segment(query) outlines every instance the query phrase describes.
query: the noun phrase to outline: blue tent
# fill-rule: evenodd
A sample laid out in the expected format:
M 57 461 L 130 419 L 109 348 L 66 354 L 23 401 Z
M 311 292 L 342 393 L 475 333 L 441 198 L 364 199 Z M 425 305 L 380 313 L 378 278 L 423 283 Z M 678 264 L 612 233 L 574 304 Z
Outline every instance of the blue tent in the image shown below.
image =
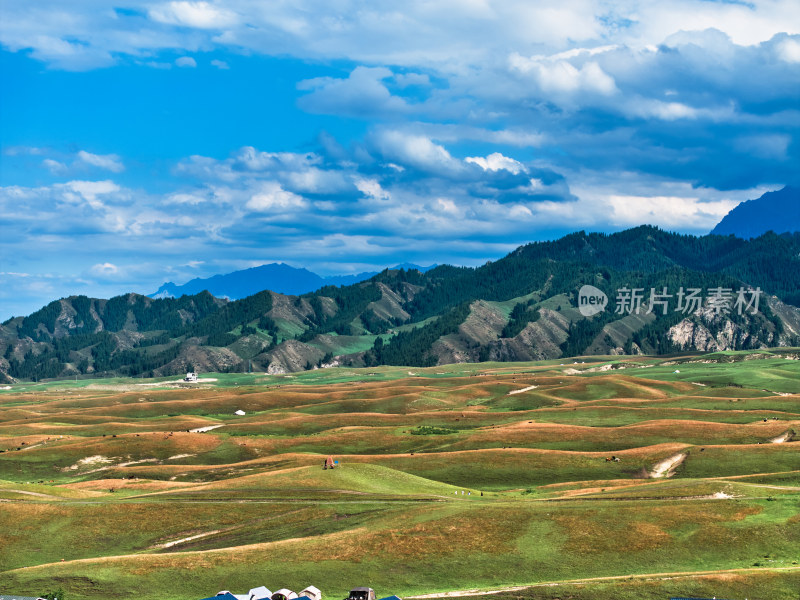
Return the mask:
M 218 595 L 203 599 L 201 600 L 237 600 L 237 599 L 234 595 L 229 592 L 226 592 L 228 593 Z

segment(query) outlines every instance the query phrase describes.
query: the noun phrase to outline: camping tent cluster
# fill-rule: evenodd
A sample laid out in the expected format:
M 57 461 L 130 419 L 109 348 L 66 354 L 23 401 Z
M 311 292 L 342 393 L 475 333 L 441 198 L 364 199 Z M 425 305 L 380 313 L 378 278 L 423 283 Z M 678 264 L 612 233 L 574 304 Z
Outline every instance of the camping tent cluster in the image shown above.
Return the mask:
M 280 589 L 274 593 L 264 586 L 251 589 L 247 594 L 233 594 L 232 592 L 225 590 L 218 592 L 216 596 L 210 597 L 202 600 L 322 600 L 322 595 L 320 590 L 313 586 L 309 586 L 302 590 L 299 595 L 291 590 L 284 588 Z M 347 600 L 376 600 L 375 592 L 371 588 L 363 587 L 358 587 L 351 590 Z M 390 596 L 379 600 L 401 600 L 398 596 Z
M 313 586 L 309 586 L 302 590 L 299 595 L 289 589 L 283 588 L 273 592 L 263 585 L 249 590 L 248 594 L 233 594 L 232 592 L 225 590 L 219 592 L 214 596 L 203 600 L 321 600 L 321 593 L 319 589 Z

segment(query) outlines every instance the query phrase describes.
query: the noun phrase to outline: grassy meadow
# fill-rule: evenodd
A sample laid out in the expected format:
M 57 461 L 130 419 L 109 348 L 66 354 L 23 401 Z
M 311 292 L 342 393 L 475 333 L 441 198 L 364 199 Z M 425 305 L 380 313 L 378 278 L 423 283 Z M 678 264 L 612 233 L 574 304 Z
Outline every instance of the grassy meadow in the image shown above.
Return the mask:
M 800 599 L 800 365 L 795 350 L 672 357 L 594 357 L 568 361 L 462 364 L 425 368 L 322 369 L 290 375 L 202 374 L 200 384 L 185 385 L 172 378 L 61 381 L 15 385 L 0 391 L 0 593 L 35 596 L 63 587 L 70 600 L 133 597 L 166 600 L 196 600 L 226 589 L 240 594 L 256 586 L 296 589 L 315 584 L 327 599 L 343 598 L 351 586 L 370 585 L 380 597 L 398 593 L 403 598 L 469 589 L 462 596 L 496 590 L 495 600 L 666 599 L 673 595 L 758 600 Z M 329 454 L 340 462 L 336 470 L 321 469 Z

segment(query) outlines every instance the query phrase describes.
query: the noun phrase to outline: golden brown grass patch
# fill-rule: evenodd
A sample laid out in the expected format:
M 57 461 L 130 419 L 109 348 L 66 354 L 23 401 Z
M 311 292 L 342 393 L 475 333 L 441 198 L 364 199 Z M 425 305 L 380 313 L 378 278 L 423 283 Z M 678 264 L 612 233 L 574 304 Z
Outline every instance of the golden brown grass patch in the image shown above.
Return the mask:
M 626 518 L 614 519 L 598 519 L 595 511 L 586 511 L 579 514 L 556 514 L 552 518 L 563 529 L 567 539 L 564 545 L 565 550 L 583 555 L 594 554 L 635 552 L 657 548 L 670 542 L 671 536 L 658 525 L 645 521 L 631 521 Z
M 133 480 L 129 479 L 109 478 L 111 479 L 100 479 L 66 484 L 58 486 L 70 489 L 106 491 L 112 488 L 117 489 L 126 488 L 140 490 L 164 490 L 177 489 L 196 486 L 197 484 L 185 482 L 176 482 L 141 479 Z
M 302 554 L 308 560 L 335 560 L 359 562 L 366 556 L 383 556 L 406 560 L 423 559 L 427 557 L 484 553 L 497 554 L 508 551 L 514 544 L 517 537 L 523 532 L 530 517 L 526 512 L 516 513 L 500 509 L 483 509 L 464 512 L 455 515 L 445 515 L 415 523 L 412 515 L 408 515 L 405 520 L 410 522 L 408 526 L 388 528 L 378 532 L 356 531 L 349 532 L 352 537 L 351 543 L 338 544 L 334 547 L 319 546 L 304 548 Z
M 656 506 L 649 509 L 653 516 L 667 529 L 680 526 L 686 523 L 694 523 L 700 525 L 715 525 L 721 522 L 740 521 L 749 516 L 761 513 L 763 508 L 756 505 L 747 505 L 711 501 L 702 503 L 692 503 L 690 510 L 685 503 L 678 503 Z

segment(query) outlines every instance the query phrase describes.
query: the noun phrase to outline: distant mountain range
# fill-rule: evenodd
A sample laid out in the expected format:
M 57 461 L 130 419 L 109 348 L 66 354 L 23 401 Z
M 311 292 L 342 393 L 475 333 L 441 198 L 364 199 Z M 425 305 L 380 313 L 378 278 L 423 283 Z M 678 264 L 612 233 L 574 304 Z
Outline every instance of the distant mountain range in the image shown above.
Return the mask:
M 800 234 L 766 234 L 751 240 L 715 235 L 696 237 L 665 232 L 655 227 L 643 226 L 610 235 L 578 232 L 558 240 L 523 245 L 505 257 L 476 268 L 440 266 L 423 273 L 415 269 L 387 270 L 353 285 L 325 287 L 296 296 L 266 290 L 236 301 L 215 298 L 208 291 L 160 300 L 130 293 L 107 300 L 75 296 L 55 301 L 26 317 L 16 317 L 0 324 L 0 382 L 81 375 L 173 375 L 188 371 L 240 371 L 250 369 L 274 374 L 334 366 L 404 365 L 418 367 L 457 362 L 559 359 L 580 355 L 661 354 L 688 351 L 717 351 L 800 345 Z M 751 302 L 755 294 L 747 286 L 763 290 L 757 310 L 736 305 L 741 288 Z M 630 311 L 633 293 L 641 299 L 643 311 Z M 689 305 L 688 295 L 696 289 L 700 304 Z M 646 310 L 653 297 L 655 310 Z
M 175 298 L 185 295 L 192 295 L 206 291 L 217 297 L 234 300 L 244 298 L 264 290 L 268 290 L 284 294 L 297 295 L 315 291 L 327 285 L 350 285 L 364 281 L 378 274 L 378 272 L 364 272 L 352 275 L 340 275 L 323 277 L 304 268 L 295 268 L 283 263 L 271 263 L 252 268 L 214 276 L 207 278 L 195 278 L 184 284 L 178 285 L 172 282 L 165 283 L 153 294 L 148 295 L 152 298 Z M 425 267 L 409 263 L 404 263 L 392 269 L 415 269 L 425 273 L 437 265 Z
M 224 274 L 220 274 L 207 278 L 195 278 L 182 285 L 166 281 L 155 293 L 148 295 L 153 298 L 175 298 L 185 295 L 193 295 L 206 290 L 218 298 L 240 299 L 267 289 L 281 293 L 295 295 L 314 291 L 326 285 L 349 285 L 368 279 L 378 273 L 366 272 L 353 275 L 322 277 L 304 268 L 295 268 L 283 263 L 272 263 Z
M 744 239 L 755 238 L 770 230 L 776 233 L 795 232 L 800 231 L 800 188 L 787 186 L 780 190 L 763 194 L 760 198 L 742 202 L 729 212 L 710 233 L 720 235 L 728 235 L 732 234 Z

